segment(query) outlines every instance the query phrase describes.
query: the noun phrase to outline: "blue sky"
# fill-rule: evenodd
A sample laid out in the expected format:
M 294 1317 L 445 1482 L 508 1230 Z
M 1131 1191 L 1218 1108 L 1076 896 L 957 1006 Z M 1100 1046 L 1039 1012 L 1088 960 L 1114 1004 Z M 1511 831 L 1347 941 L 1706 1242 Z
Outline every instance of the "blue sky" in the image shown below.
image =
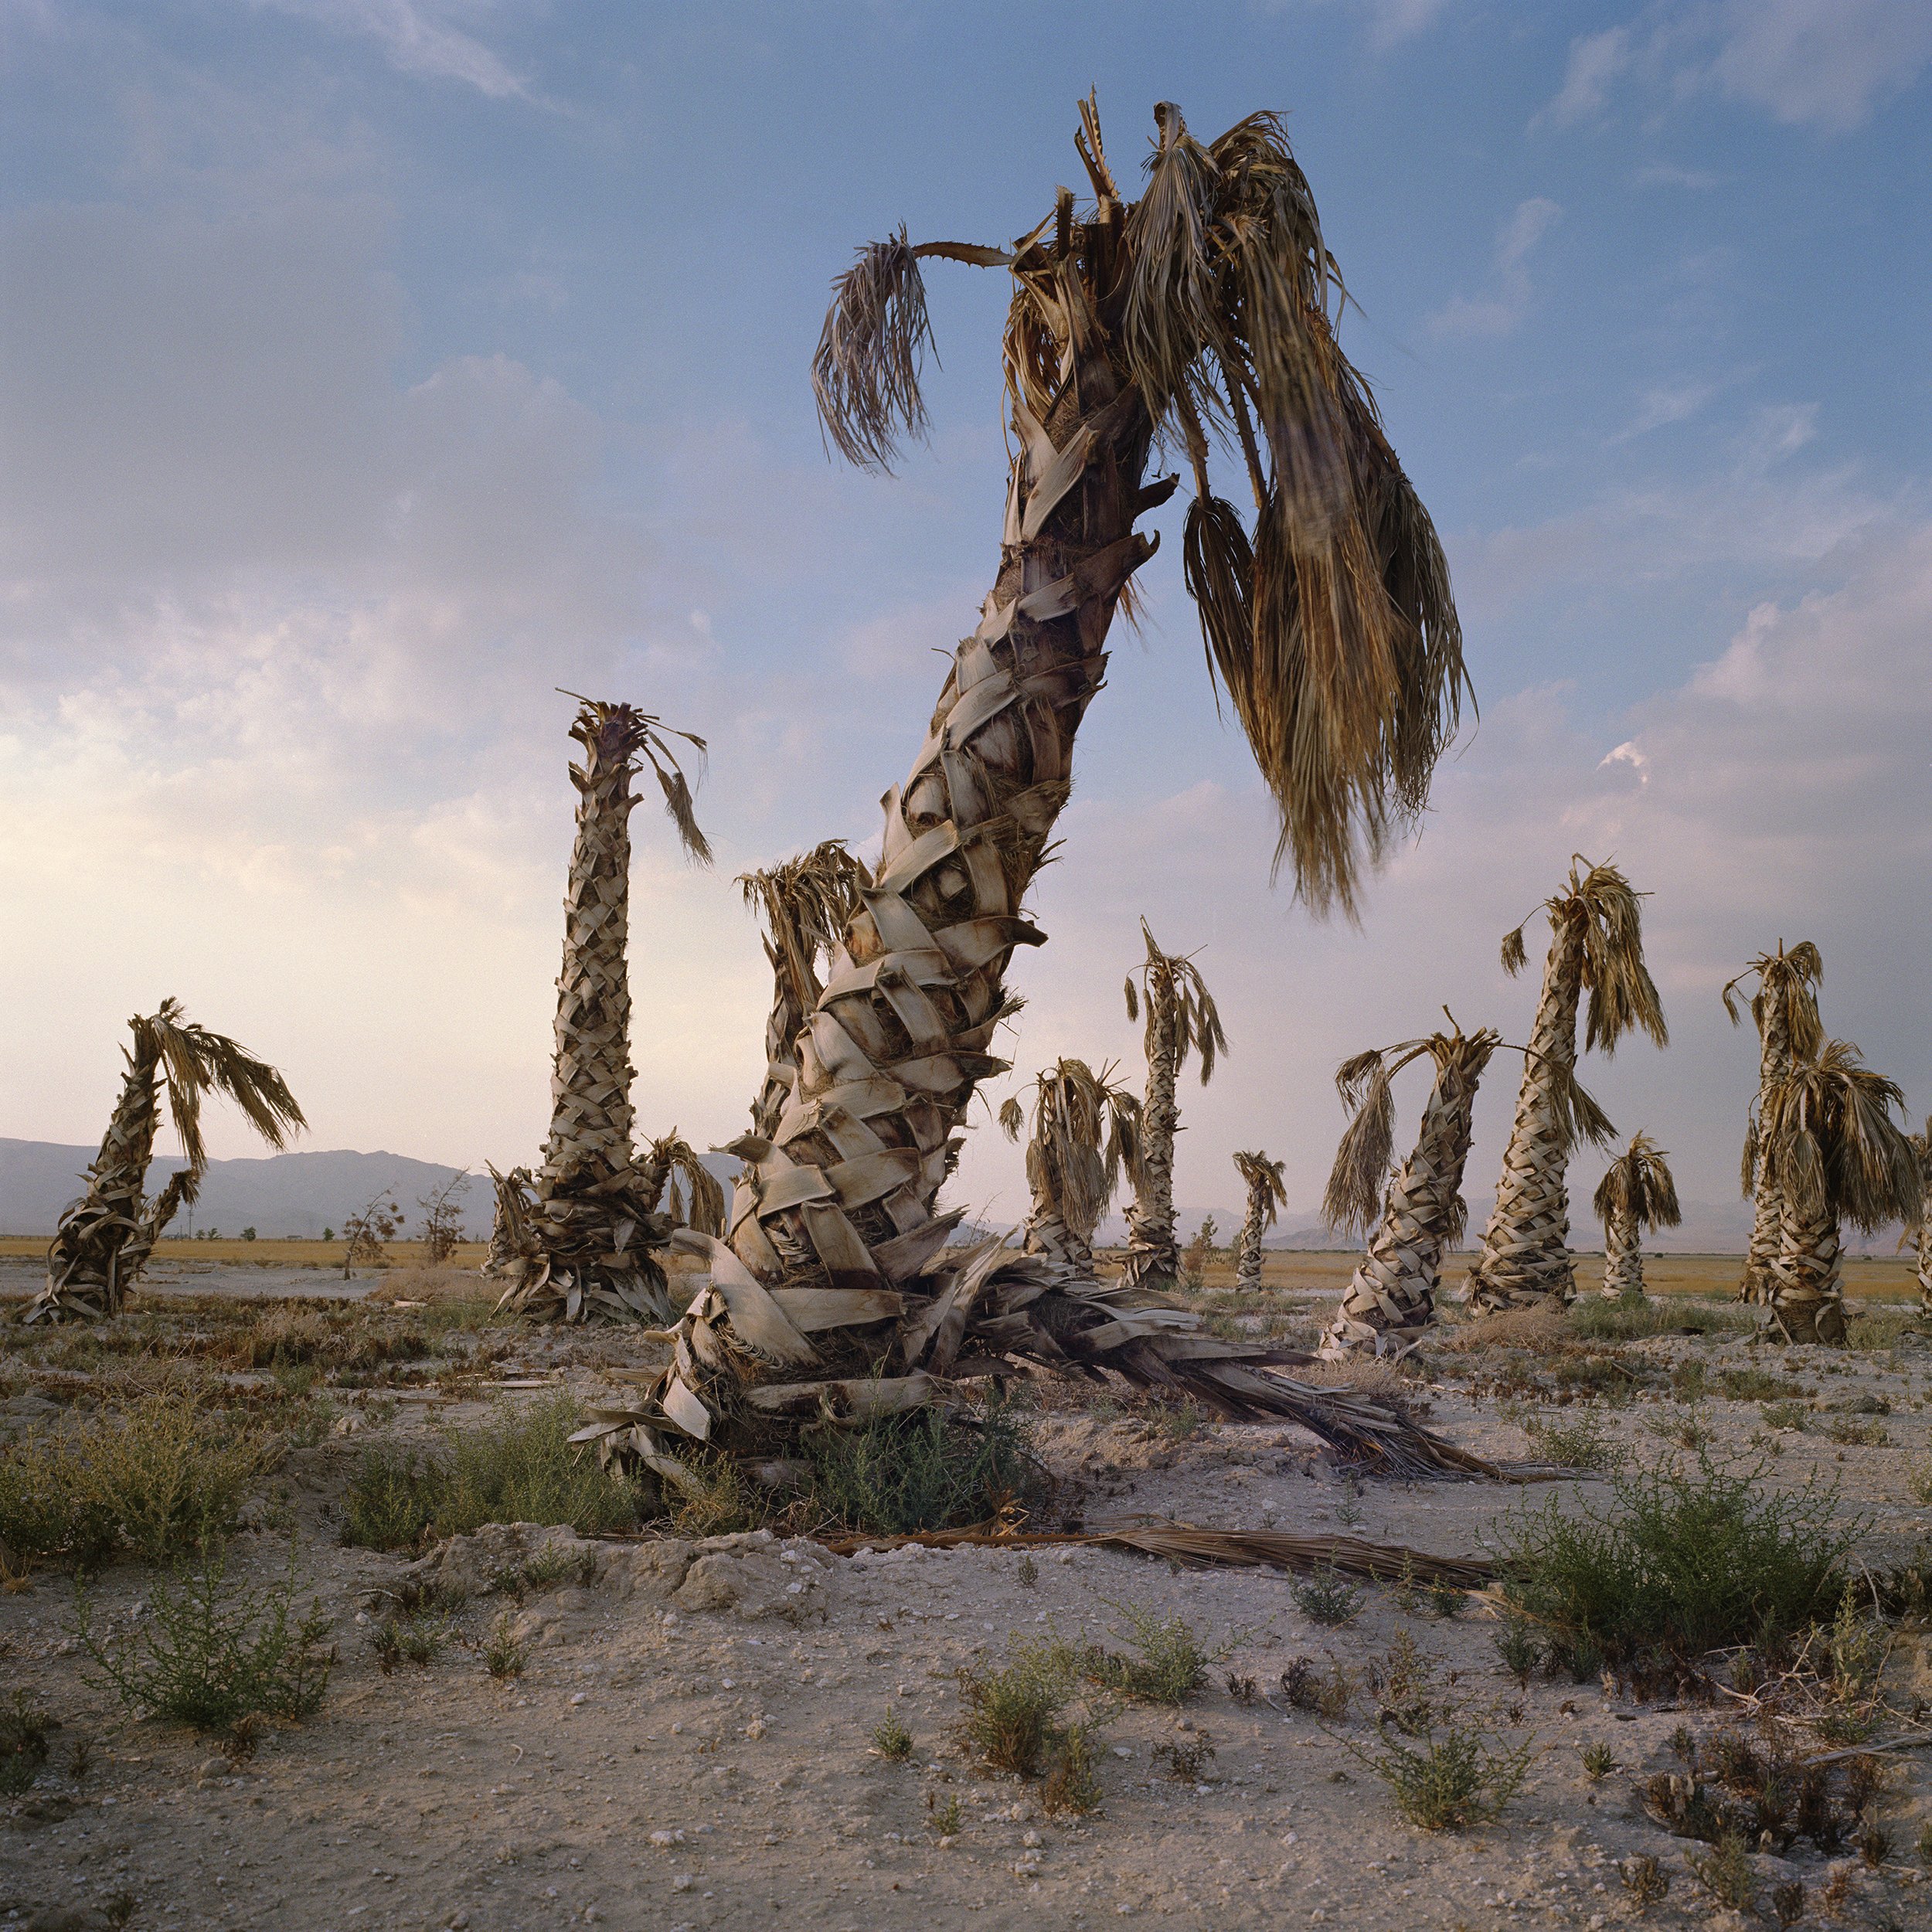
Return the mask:
M 1932 15 L 1918 0 L 1698 0 L 1523 9 L 1457 0 L 1285 0 L 1277 5 L 539 5 L 439 0 L 11 5 L 0 128 L 0 793 L 8 926 L 0 985 L 19 1035 L 0 1063 L 0 1133 L 92 1140 L 111 1091 L 119 1022 L 170 990 L 288 1066 L 324 1145 L 378 1146 L 456 1162 L 522 1158 L 539 1136 L 568 803 L 560 685 L 637 698 L 714 742 L 703 805 L 723 876 L 692 876 L 641 817 L 636 913 L 641 1117 L 713 1140 L 736 1131 L 761 1058 L 764 963 L 728 876 L 832 833 L 874 836 L 877 798 L 916 748 L 938 670 L 988 583 L 1003 487 L 996 275 L 935 265 L 932 440 L 890 481 L 839 472 L 823 456 L 805 375 L 829 277 L 873 235 L 999 240 L 1029 228 L 1075 171 L 1073 100 L 1094 86 L 1117 168 L 1135 168 L 1162 97 L 1208 134 L 1255 107 L 1281 108 L 1359 308 L 1345 334 L 1449 547 L 1484 719 L 1447 764 L 1426 834 L 1372 891 L 1362 928 L 1315 927 L 1267 877 L 1270 815 L 1242 745 L 1217 723 L 1172 540 L 1145 576 L 1149 605 L 1086 730 L 1064 854 L 1039 894 L 1052 946 L 1022 966 L 1018 1061 L 1131 1051 L 1116 991 L 1143 910 L 1170 946 L 1201 945 L 1236 1043 L 1184 1146 L 1182 1200 L 1226 1202 L 1232 1147 L 1286 1155 L 1297 1205 L 1312 1200 L 1339 1121 L 1325 1074 L 1345 1052 L 1424 1029 L 1440 1003 L 1522 1038 L 1534 988 L 1501 977 L 1495 945 L 1580 849 L 1618 856 L 1651 900 L 1652 951 L 1678 1037 L 1591 1074 L 1621 1126 L 1656 1132 L 1693 1196 L 1727 1192 L 1752 1056 L 1716 1007 L 1716 986 L 1780 934 L 1824 944 L 1828 1019 L 1932 1107 L 1923 961 L 1932 939 L 1927 334 Z M 962 1177 L 975 1202 L 1018 1211 L 1017 1162 L 979 1133 Z M 1499 1070 L 1471 1178 L 1480 1192 L 1509 1112 Z

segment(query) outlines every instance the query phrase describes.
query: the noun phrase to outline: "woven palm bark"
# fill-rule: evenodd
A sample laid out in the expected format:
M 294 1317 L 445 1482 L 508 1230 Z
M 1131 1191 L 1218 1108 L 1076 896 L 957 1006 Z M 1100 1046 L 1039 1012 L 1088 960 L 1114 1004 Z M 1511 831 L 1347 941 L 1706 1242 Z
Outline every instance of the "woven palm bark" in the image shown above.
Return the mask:
M 1773 1264 L 1768 1301 L 1773 1330 L 1787 1342 L 1843 1344 L 1846 1334 L 1843 1303 L 1841 1236 L 1837 1216 L 1827 1213 L 1808 1217 L 1787 1198 L 1782 1207 L 1780 1247 Z
M 1932 1314 L 1932 1226 L 1921 1223 L 1914 1236 L 1916 1273 L 1919 1289 L 1919 1305 L 1922 1312 Z
M 1178 996 L 1170 975 L 1149 973 L 1145 991 L 1148 1012 L 1145 1036 L 1148 1075 L 1141 1115 L 1141 1174 L 1128 1216 L 1128 1240 L 1124 1264 L 1127 1279 L 1134 1285 L 1171 1291 L 1181 1273 L 1173 1194 L 1175 1138 L 1179 1129 L 1178 1084 L 1179 1063 Z
M 1569 1221 L 1566 1175 L 1571 1145 L 1560 1091 L 1575 1067 L 1577 1017 L 1583 983 L 1584 932 L 1580 920 L 1555 923 L 1515 1112 L 1497 1193 L 1481 1252 L 1471 1271 L 1465 1299 L 1481 1312 L 1568 1302 L 1575 1292 L 1574 1270 L 1567 1243 Z
M 566 929 L 553 1035 L 553 1116 L 542 1163 L 529 1180 L 492 1173 L 498 1197 L 492 1259 L 506 1284 L 497 1311 L 568 1322 L 668 1321 L 672 1315 L 664 1270 L 652 1253 L 668 1233 L 634 1162 L 627 931 L 633 776 L 651 722 L 630 706 L 584 702 L 570 730 L 584 754 L 570 769 L 579 801 L 565 906 Z
M 1782 1204 L 1779 1191 L 1760 1162 L 1753 1182 L 1753 1223 L 1736 1298 L 1747 1302 L 1763 1303 L 1771 1299 L 1776 1260 L 1781 1244 Z M 1791 1071 L 1794 1058 L 1790 1012 L 1785 998 L 1771 996 L 1761 1002 L 1760 1111 L 1765 1095 Z
M 96 1159 L 88 1169 L 87 1191 L 64 1209 L 48 1251 L 46 1280 L 22 1315 L 25 1321 L 104 1319 L 119 1314 L 126 1291 L 139 1277 L 161 1233 L 182 1199 L 191 1196 L 191 1185 L 178 1175 L 151 1205 L 145 1199 L 145 1179 L 152 1156 L 159 1115 L 159 1051 L 139 1030 L 134 1052 L 123 1051 L 126 1063 L 121 1090 Z
M 1249 1204 L 1237 1240 L 1236 1275 L 1238 1290 L 1257 1291 L 1263 1284 L 1264 1216 L 1265 1204 L 1257 1185 L 1251 1184 Z
M 1634 1216 L 1627 1210 L 1617 1210 L 1606 1219 L 1605 1272 L 1600 1294 L 1608 1299 L 1642 1299 L 1645 1290 L 1641 1232 Z
M 1498 1044 L 1495 1033 L 1485 1030 L 1471 1036 L 1443 1036 L 1435 1051 L 1435 1076 L 1415 1147 L 1389 1187 L 1379 1226 L 1318 1344 L 1318 1353 L 1325 1359 L 1342 1359 L 1362 1351 L 1397 1359 L 1410 1351 L 1435 1321 L 1442 1256 L 1464 1226 L 1461 1187 L 1473 1135 L 1473 1111 L 1480 1080 Z

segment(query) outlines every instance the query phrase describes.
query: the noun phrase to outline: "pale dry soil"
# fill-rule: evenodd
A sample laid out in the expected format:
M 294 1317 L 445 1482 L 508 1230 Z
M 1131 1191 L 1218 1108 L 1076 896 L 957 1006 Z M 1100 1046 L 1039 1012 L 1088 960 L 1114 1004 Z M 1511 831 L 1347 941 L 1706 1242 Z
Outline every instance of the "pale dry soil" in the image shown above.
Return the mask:
M 1189 1571 L 1105 1551 L 1012 1553 L 902 1551 L 834 1559 L 812 1543 L 765 1538 L 589 1546 L 590 1583 L 471 1600 L 437 1660 L 383 1675 L 369 1648 L 370 1614 L 407 1563 L 337 1543 L 334 1504 L 362 1444 L 481 1410 L 433 1392 L 402 1405 L 349 1395 L 359 1432 L 291 1453 L 235 1556 L 237 1571 L 264 1583 L 284 1569 L 293 1534 L 306 1584 L 335 1617 L 341 1660 L 325 1707 L 308 1724 L 273 1730 L 238 1771 L 189 1733 L 127 1717 L 77 1649 L 72 1583 L 47 1573 L 0 1600 L 0 1697 L 22 1689 L 60 1719 L 53 1766 L 0 1821 L 0 1924 L 74 1928 L 106 1924 L 97 1902 L 131 1893 L 137 1927 L 469 1928 L 474 1932 L 592 1923 L 656 1932 L 747 1927 L 1049 1927 L 1483 1928 L 1631 1923 L 1617 1861 L 1654 1852 L 1673 1880 L 1652 1925 L 1746 1924 L 1698 1891 L 1677 1841 L 1645 1818 L 1632 1788 L 1673 1759 L 1675 1728 L 1711 1729 L 1719 1715 L 1539 1678 L 1522 1692 L 1497 1660 L 1494 1622 L 1479 1604 L 1449 1617 L 1377 1589 L 1339 1631 L 1313 1624 L 1274 1574 Z M 1503 1512 L 1552 1493 L 1488 1485 L 1353 1484 L 1297 1430 L 1209 1427 L 1194 1437 L 1060 1396 L 1043 1417 L 1042 1446 L 1092 1522 L 1139 1512 L 1216 1526 L 1342 1529 L 1449 1554 L 1481 1549 Z M 1000 1663 L 1015 1637 L 1108 1638 L 1127 1604 L 1184 1617 L 1225 1655 L 1207 1689 L 1180 1710 L 1130 1707 L 1104 1732 L 1101 1810 L 1073 1821 L 1043 1815 L 1036 1787 L 978 1773 L 954 1740 L 958 1672 Z M 1229 1693 L 1225 1672 L 1270 1691 L 1297 1656 L 1359 1673 L 1404 1630 L 1505 1740 L 1535 1740 L 1530 1777 L 1498 1824 L 1459 1835 L 1411 1829 L 1356 1753 L 1373 1739 L 1362 1701 L 1340 1724 Z M 1927 1526 L 1906 1475 L 1927 1462 L 1929 1344 L 1908 1332 L 1889 1351 L 1781 1351 L 1734 1337 L 1628 1344 L 1631 1360 L 1789 1372 L 1814 1390 L 1819 1410 L 1878 1399 L 1886 1443 L 1839 1447 L 1816 1432 L 1766 1432 L 1757 1403 L 1706 1396 L 1694 1409 L 1723 1451 L 1775 1440 L 1767 1481 L 1838 1483 L 1845 1508 L 1869 1515 L 1869 1560 L 1902 1554 Z M 1932 1883 L 1910 1849 L 1932 1808 L 1932 1752 L 1901 1757 L 1887 1865 L 1758 1855 L 1761 1890 L 1795 1875 L 1817 1896 L 1838 1864 L 1853 1869 L 1845 1925 L 1932 1927 Z M 1528 1350 L 1436 1356 L 1430 1423 L 1485 1454 L 1536 1454 L 1495 1383 L 1537 1367 Z M 585 1389 L 637 1350 L 605 1338 L 525 1338 L 493 1373 L 525 1382 L 553 1373 Z M 1683 1405 L 1670 1400 L 1532 1412 L 1592 1420 L 1647 1460 Z M 569 1532 L 488 1532 L 422 1560 L 485 1591 L 500 1561 Z M 94 1615 L 104 1628 L 141 1614 L 154 1573 L 124 1563 L 94 1586 Z M 529 1656 L 520 1679 L 494 1680 L 474 1648 L 505 1612 Z M 1151 1753 L 1206 1734 L 1216 1754 L 1198 1782 L 1175 1782 Z M 889 1764 L 870 1745 L 889 1705 L 917 1740 L 910 1764 Z M 1894 1658 L 1900 1681 L 1932 1696 L 1927 1655 L 1909 1635 Z M 1606 1743 L 1620 1768 L 1593 1784 L 1578 1753 Z M 94 1764 L 77 1780 L 66 1756 L 77 1737 L 92 1741 Z M 934 1813 L 957 1801 L 957 1828 L 942 1833 Z

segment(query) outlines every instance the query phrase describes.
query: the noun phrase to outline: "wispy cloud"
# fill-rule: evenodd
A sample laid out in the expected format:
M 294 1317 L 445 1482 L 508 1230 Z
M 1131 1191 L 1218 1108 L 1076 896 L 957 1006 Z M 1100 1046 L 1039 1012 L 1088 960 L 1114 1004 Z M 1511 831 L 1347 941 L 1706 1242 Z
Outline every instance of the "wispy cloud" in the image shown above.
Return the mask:
M 1531 253 L 1563 212 L 1556 201 L 1536 196 L 1521 202 L 1501 229 L 1495 248 L 1496 292 L 1480 298 L 1457 297 L 1430 318 L 1430 327 L 1440 335 L 1465 337 L 1500 336 L 1514 331 L 1527 313 L 1532 293 L 1528 265 Z
M 1566 128 L 1598 117 L 1604 112 L 1612 83 L 1628 71 L 1631 63 L 1631 35 L 1628 28 L 1617 27 L 1591 36 L 1579 37 L 1571 43 L 1563 83 L 1557 94 L 1532 119 L 1532 128 L 1547 124 Z
M 312 21 L 342 32 L 371 39 L 383 46 L 392 65 L 403 73 L 464 83 L 490 98 L 528 97 L 527 84 L 498 55 L 474 34 L 453 23 L 451 15 L 473 15 L 481 9 L 460 0 L 250 0 L 257 6 Z
M 1675 187 L 1698 192 L 1709 190 L 1719 185 L 1723 178 L 1713 171 L 1689 168 L 1669 163 L 1659 162 L 1646 165 L 1638 169 L 1634 177 L 1636 185 L 1644 187 Z
M 1719 385 L 1709 383 L 1686 383 L 1657 386 L 1645 389 L 1640 397 L 1636 413 L 1629 423 L 1607 440 L 1613 446 L 1627 442 L 1665 427 L 1686 420 L 1698 413 L 1717 392 Z

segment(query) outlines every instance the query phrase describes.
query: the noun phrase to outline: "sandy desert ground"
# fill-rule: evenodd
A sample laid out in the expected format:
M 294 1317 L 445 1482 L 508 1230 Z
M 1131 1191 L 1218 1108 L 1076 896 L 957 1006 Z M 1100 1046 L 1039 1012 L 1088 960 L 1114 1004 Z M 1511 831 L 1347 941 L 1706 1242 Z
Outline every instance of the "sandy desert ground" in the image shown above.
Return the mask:
M 0 1828 L 0 1923 L 36 1927 L 468 1928 L 474 1932 L 586 1923 L 631 1928 L 1091 1926 L 1121 1919 L 1158 1927 L 1595 1928 L 1635 1920 L 1619 1865 L 1650 1854 L 1672 1881 L 1649 1923 L 1770 1924 L 1773 1889 L 1801 1881 L 1807 1924 L 1932 1926 L 1932 1877 L 1915 1848 L 1932 1817 L 1932 1752 L 1890 1756 L 1881 1856 L 1754 1854 L 1755 1916 L 1717 1906 L 1687 1869 L 1688 1844 L 1645 1816 L 1638 1788 L 1729 1721 L 1721 1706 L 1505 1669 L 1491 1604 L 1376 1586 L 1340 1626 L 1317 1622 L 1277 1573 L 1189 1570 L 1111 1550 L 886 1550 L 835 1556 L 811 1539 L 753 1535 L 580 1540 L 566 1530 L 486 1531 L 421 1560 L 432 1575 L 471 1590 L 433 1659 L 383 1668 L 372 1638 L 419 1566 L 338 1540 L 346 1484 L 371 1444 L 426 1442 L 509 1404 L 594 1394 L 655 1354 L 632 1337 L 491 1329 L 473 1300 L 335 1312 L 372 1335 L 415 1332 L 427 1352 L 317 1379 L 219 1367 L 220 1338 L 265 1316 L 267 1304 L 162 1292 L 145 1298 L 151 1346 L 123 1353 L 90 1331 L 0 1332 L 0 1430 L 22 1433 L 93 1414 L 189 1372 L 277 1417 L 282 1447 L 233 1546 L 233 1574 L 266 1587 L 293 1561 L 329 1618 L 338 1661 L 322 1709 L 230 1757 L 184 1729 L 128 1716 L 77 1641 L 75 1583 L 56 1569 L 14 1576 L 0 1598 L 0 1704 L 21 1696 L 59 1720 L 47 1764 Z M 1638 1467 L 1674 1452 L 1687 1427 L 1791 1490 L 1822 1482 L 1867 1522 L 1858 1554 L 1875 1571 L 1903 1559 L 1925 1536 L 1932 1329 L 1883 1304 L 1877 1280 L 1846 1351 L 1785 1351 L 1755 1341 L 1743 1313 L 1703 1304 L 1712 1332 L 1584 1345 L 1564 1330 L 1429 1353 L 1410 1384 L 1431 1427 L 1499 1459 L 1546 1453 L 1522 1423 L 1580 1420 Z M 1603 1480 L 1533 1486 L 1356 1481 L 1298 1429 L 1240 1427 L 1053 1389 L 1037 1397 L 1037 1440 L 1070 1512 L 1090 1525 L 1141 1515 L 1226 1527 L 1341 1532 L 1446 1555 L 1481 1551 L 1513 1509 L 1604 1506 Z M 1049 1817 L 1036 1785 L 980 1772 L 955 1737 L 961 1681 L 1043 1635 L 1118 1644 L 1134 1613 L 1182 1617 L 1217 1658 L 1201 1692 L 1177 1708 L 1128 1701 L 1101 1730 L 1097 1811 Z M 1403 1823 L 1374 1773 L 1376 1695 L 1406 1638 L 1442 1696 L 1530 1757 L 1523 1787 L 1494 1825 L 1431 1834 Z M 1268 1291 L 1246 1302 L 1209 1283 L 1215 1319 L 1305 1338 L 1341 1277 L 1340 1257 L 1273 1257 Z M 87 1587 L 91 1628 L 110 1636 L 150 1617 L 158 1572 L 124 1560 Z M 1894 1635 L 1886 1685 L 1900 1709 L 1932 1697 L 1932 1660 L 1910 1626 Z M 1352 1687 L 1346 1712 L 1297 1709 L 1281 1687 L 1304 1658 L 1318 1679 Z M 872 1743 L 889 1709 L 911 1733 L 910 1757 L 892 1763 Z M 484 1661 L 494 1636 L 524 1654 L 520 1675 L 493 1677 Z M 1616 1767 L 1593 1778 L 1582 1753 L 1595 1745 Z M 1621 1379 L 1634 1399 L 1594 1397 Z

